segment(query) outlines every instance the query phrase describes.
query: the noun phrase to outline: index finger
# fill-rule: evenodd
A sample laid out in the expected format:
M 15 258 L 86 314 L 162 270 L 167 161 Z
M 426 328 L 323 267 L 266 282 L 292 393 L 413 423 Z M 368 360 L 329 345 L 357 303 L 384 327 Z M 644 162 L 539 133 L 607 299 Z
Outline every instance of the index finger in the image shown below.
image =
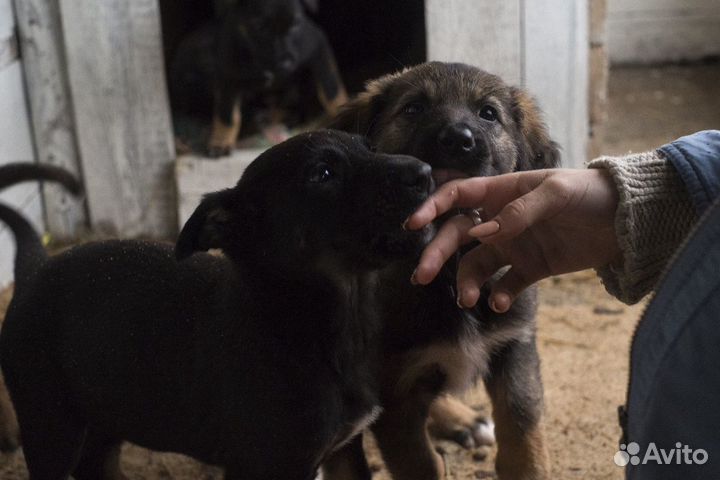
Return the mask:
M 425 201 L 407 220 L 406 227 L 412 231 L 423 227 L 441 215 L 454 208 L 468 208 L 482 206 L 490 215 L 494 215 L 504 205 L 532 189 L 532 184 L 540 183 L 545 174 L 541 174 L 541 170 L 530 172 L 514 173 L 488 177 L 476 177 L 448 182 L 442 186 Z

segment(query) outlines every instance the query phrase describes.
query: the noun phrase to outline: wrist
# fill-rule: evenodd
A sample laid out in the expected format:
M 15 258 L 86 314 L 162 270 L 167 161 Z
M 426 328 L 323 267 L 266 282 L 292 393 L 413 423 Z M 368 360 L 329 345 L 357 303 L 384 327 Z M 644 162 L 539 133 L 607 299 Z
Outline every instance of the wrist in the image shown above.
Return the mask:
M 611 177 L 618 195 L 614 221 L 615 235 L 620 252 L 619 257 L 598 270 L 608 291 L 623 301 L 630 303 L 636 302 L 653 289 L 667 262 L 695 221 L 695 215 L 685 188 L 670 162 L 659 152 L 653 151 L 619 158 L 602 157 L 590 162 L 589 167 L 606 171 Z

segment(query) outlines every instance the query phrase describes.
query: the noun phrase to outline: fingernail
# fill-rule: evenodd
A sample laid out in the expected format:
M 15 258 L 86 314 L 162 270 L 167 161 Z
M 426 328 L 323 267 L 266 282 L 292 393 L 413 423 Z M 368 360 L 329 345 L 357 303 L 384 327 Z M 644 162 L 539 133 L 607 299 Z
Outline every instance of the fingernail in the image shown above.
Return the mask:
M 491 309 L 497 313 L 505 313 L 509 309 L 510 299 L 508 295 L 504 293 L 499 293 L 491 296 L 490 305 Z
M 458 293 L 456 299 L 456 303 L 459 308 L 463 309 L 466 308 L 462 305 L 461 300 L 462 302 L 462 291 L 458 291 Z
M 411 217 L 407 217 L 403 222 L 401 226 L 402 230 L 406 231 L 408 230 L 407 226 L 409 222 L 410 218 Z
M 410 279 L 410 283 L 413 285 L 418 285 L 418 282 L 416 277 L 417 271 L 417 267 L 412 273 Z
M 477 237 L 483 237 L 491 235 L 497 233 L 500 229 L 500 224 L 496 221 L 489 221 L 472 228 L 468 232 L 470 236 Z

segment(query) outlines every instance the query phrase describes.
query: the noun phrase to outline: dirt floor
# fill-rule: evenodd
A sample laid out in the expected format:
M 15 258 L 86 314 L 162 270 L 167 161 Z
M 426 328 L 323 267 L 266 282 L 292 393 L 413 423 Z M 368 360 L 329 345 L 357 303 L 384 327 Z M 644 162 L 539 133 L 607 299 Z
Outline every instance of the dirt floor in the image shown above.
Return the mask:
M 542 281 L 539 317 L 539 343 L 546 396 L 546 428 L 552 463 L 552 479 L 621 479 L 623 471 L 612 462 L 619 435 L 616 412 L 617 406 L 623 403 L 627 380 L 629 340 L 636 322 L 645 305 L 625 306 L 607 295 L 592 271 Z M 709 66 L 615 69 L 610 76 L 610 115 L 603 153 L 612 154 L 643 151 L 663 144 L 682 135 L 699 130 L 720 127 L 720 65 Z M 155 454 L 129 445 L 123 455 L 123 468 L 130 479 L 220 479 L 219 472 L 177 455 Z M 464 451 L 450 444 L 443 444 L 451 479 L 464 480 L 494 477 L 492 462 L 494 452 Z M 21 452 L 0 456 L 0 479 L 27 479 Z M 487 405 L 482 388 L 467 395 L 470 404 Z M 377 469 L 376 480 L 388 479 L 377 456 L 374 452 L 370 460 Z M 9 298 L 7 293 L 0 297 L 0 317 Z

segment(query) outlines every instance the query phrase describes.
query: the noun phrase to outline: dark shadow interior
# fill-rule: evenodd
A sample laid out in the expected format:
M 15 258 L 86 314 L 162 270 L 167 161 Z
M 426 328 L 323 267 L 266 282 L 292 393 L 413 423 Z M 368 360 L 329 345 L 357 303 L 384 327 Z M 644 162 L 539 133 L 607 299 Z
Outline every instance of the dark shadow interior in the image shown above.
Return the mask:
M 320 25 L 326 34 L 334 51 L 341 74 L 350 95 L 361 91 L 366 81 L 424 61 L 426 56 L 424 9 L 424 0 L 318 0 L 315 10 L 307 9 L 308 15 Z M 180 103 L 172 90 L 172 64 L 176 59 L 178 46 L 185 37 L 202 25 L 212 20 L 214 15 L 213 2 L 205 0 L 160 0 L 164 51 L 176 134 L 180 137 L 199 137 L 207 134 L 212 100 L 205 95 L 200 95 L 194 99 L 182 98 Z M 318 102 L 309 85 L 297 85 L 301 94 L 295 94 L 286 104 L 291 113 L 286 123 L 290 128 L 308 123 L 322 113 Z M 242 136 L 258 133 L 251 122 L 245 122 L 245 109 L 244 105 Z M 190 143 L 200 145 L 191 139 Z M 303 89 L 310 90 L 305 95 Z M 192 108 L 184 108 L 189 103 Z

